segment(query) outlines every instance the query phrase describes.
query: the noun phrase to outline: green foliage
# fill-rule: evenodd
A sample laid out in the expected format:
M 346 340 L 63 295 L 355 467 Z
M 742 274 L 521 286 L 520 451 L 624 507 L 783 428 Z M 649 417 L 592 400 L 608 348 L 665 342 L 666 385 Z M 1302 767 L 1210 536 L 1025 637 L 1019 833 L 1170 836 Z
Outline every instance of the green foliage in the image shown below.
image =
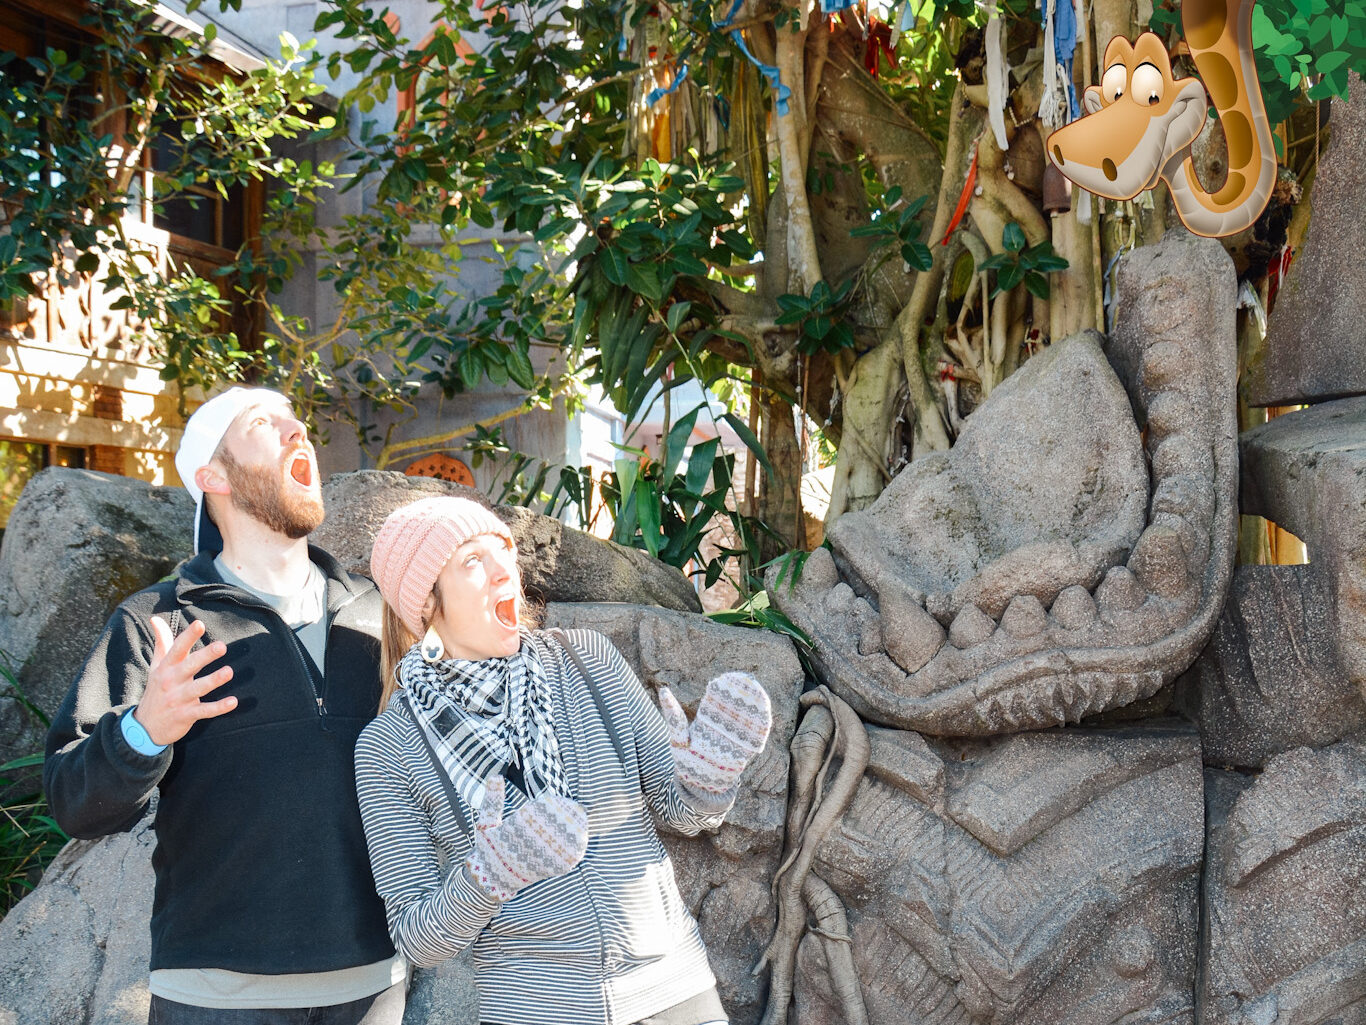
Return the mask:
M 39 753 L 0 764 L 0 793 L 9 793 L 18 787 L 19 793 L 0 798 L 0 918 L 34 887 L 43 870 L 69 839 L 47 812 L 46 803 L 40 791 L 24 789 L 29 785 L 36 785 L 37 773 L 43 762 L 43 755 Z
M 1361 0 L 1259 0 L 1252 21 L 1254 55 L 1263 97 L 1272 124 L 1288 120 L 1300 96 L 1314 102 L 1334 95 L 1346 99 L 1349 71 L 1366 72 L 1366 3 Z M 1165 4 L 1156 7 L 1150 24 L 1154 31 L 1181 37 L 1179 10 Z
M 996 272 L 993 285 L 992 296 L 1012 289 L 1022 282 L 1030 293 L 1043 299 L 1049 298 L 1048 274 L 1065 269 L 1069 261 L 1055 253 L 1051 241 L 1046 240 L 1033 246 L 1026 246 L 1026 237 L 1019 224 L 1012 222 L 1004 227 L 1002 243 L 1005 251 L 990 256 L 977 268 L 983 271 L 992 270 Z
M 513 449 L 507 443 L 500 427 L 487 428 L 476 424 L 474 436 L 461 447 L 470 457 L 472 468 L 479 468 L 487 461 L 495 470 L 485 490 L 497 503 L 530 506 L 549 499 L 544 490 L 552 469 L 550 464 Z M 548 507 L 547 514 L 555 515 Z
M 804 649 L 810 649 L 813 645 L 811 638 L 787 616 L 772 606 L 768 592 L 761 590 L 739 604 L 736 608 L 709 613 L 708 618 L 723 624 L 768 630 L 789 637 L 798 643 L 798 651 L 805 667 L 807 663 Z M 816 676 L 808 667 L 808 674 Z
M 832 354 L 853 346 L 855 341 L 852 329 L 842 315 L 848 303 L 854 279 L 848 279 L 833 291 L 825 281 L 818 281 L 809 296 L 787 294 L 776 298 L 781 312 L 775 322 L 780 325 L 798 325 L 799 336 L 795 349 L 805 355 L 812 355 L 820 351 Z
M 50 278 L 66 284 L 101 272 L 100 284 L 115 296 L 112 309 L 129 311 L 135 331 L 149 339 L 166 361 L 165 379 L 200 385 L 267 365 L 244 351 L 231 325 L 231 313 L 244 284 L 230 269 L 212 277 L 163 256 L 126 225 L 175 204 L 203 204 L 205 192 L 224 196 L 256 180 L 303 193 L 320 188 L 330 170 L 278 159 L 271 151 L 274 143 L 333 126 L 331 116 L 310 109 L 311 99 L 324 90 L 314 79 L 308 48 L 285 38 L 281 58 L 243 77 L 200 74 L 214 32 L 192 40 L 163 33 L 152 10 L 109 0 L 95 0 L 82 20 L 82 41 L 29 58 L 0 53 L 0 137 L 0 195 L 6 199 L 7 231 L 0 238 L 0 303 L 24 294 L 39 295 Z M 144 153 L 155 150 L 151 193 L 142 187 Z
M 919 219 L 929 199 L 926 195 L 907 203 L 899 213 L 891 213 L 902 200 L 901 189 L 895 186 L 886 192 L 884 199 L 887 212 L 876 217 L 867 225 L 855 227 L 850 233 L 853 237 L 868 237 L 876 239 L 884 244 L 897 247 L 897 251 L 907 268 L 922 271 L 930 269 L 933 261 L 929 249 L 920 239 L 924 230 Z
M 660 460 L 653 460 L 642 450 L 623 446 L 613 469 L 596 480 L 592 467 L 558 467 L 510 448 L 499 428 L 475 427 L 475 437 L 463 446 L 476 469 L 487 462 L 496 469 L 486 490 L 497 502 L 536 508 L 550 516 L 562 516 L 571 505 L 579 528 L 591 532 L 603 514 L 614 523 L 610 539 L 625 546 L 637 548 L 667 564 L 700 575 L 708 587 L 731 570 L 730 561 L 740 556 L 753 558 L 758 546 L 749 541 L 766 531 L 756 520 L 739 514 L 732 508 L 734 455 L 720 450 L 717 437 L 688 448 L 699 415 L 708 408 L 699 404 L 671 426 Z M 719 528 L 728 528 L 730 534 L 745 541 L 740 548 L 725 548 L 706 559 L 701 550 L 708 535 Z M 547 492 L 547 484 L 558 468 L 558 482 Z
M 0 919 L 35 885 L 42 872 L 69 838 L 48 814 L 45 800 L 39 788 L 39 774 L 44 758 L 40 752 L 0 764 L 0 830 Z M 48 726 L 48 716 L 31 701 L 19 686 L 5 654 L 0 651 L 0 679 L 4 684 L 5 695 L 20 704 L 38 722 Z

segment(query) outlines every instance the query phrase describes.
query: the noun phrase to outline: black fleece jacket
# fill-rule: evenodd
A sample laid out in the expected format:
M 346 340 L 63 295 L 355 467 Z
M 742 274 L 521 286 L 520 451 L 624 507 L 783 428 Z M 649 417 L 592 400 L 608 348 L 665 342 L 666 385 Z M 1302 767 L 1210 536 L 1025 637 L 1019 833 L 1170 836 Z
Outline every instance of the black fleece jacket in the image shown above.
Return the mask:
M 319 972 L 373 963 L 393 955 L 382 902 L 375 892 L 356 796 L 352 753 L 360 730 L 374 717 L 379 699 L 378 642 L 381 600 L 370 580 L 348 574 L 326 553 L 310 547 L 310 556 L 327 577 L 328 638 L 325 673 L 319 674 L 291 629 L 271 608 L 246 591 L 223 583 L 213 567 L 213 552 L 204 552 L 182 567 L 178 576 L 136 593 L 118 606 L 53 721 L 47 740 L 44 784 L 55 819 L 73 837 L 92 838 L 133 828 L 158 788 L 151 968 L 216 968 L 259 974 Z M 202 643 L 223 640 L 228 653 L 206 671 L 229 664 L 234 677 L 205 700 L 237 695 L 238 707 L 227 714 L 197 723 L 186 736 L 155 757 L 142 756 L 125 742 L 118 719 L 144 691 L 154 642 L 148 620 L 154 614 L 167 619 L 177 633 L 196 618 L 206 624 Z

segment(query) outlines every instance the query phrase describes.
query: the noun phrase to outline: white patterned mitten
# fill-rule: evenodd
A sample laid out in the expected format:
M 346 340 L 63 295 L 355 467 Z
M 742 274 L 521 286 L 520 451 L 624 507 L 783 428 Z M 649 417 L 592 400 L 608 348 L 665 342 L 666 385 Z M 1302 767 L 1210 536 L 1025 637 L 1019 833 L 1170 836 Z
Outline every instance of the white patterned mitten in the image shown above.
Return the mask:
M 708 684 L 691 727 L 681 706 L 667 687 L 659 687 L 660 706 L 669 730 L 679 782 L 691 791 L 713 800 L 732 791 L 750 760 L 764 748 L 772 720 L 770 701 L 766 691 L 756 678 L 745 672 L 728 672 L 711 680 Z
M 503 776 L 495 774 L 489 778 L 475 831 L 474 844 L 466 863 L 474 879 L 495 899 L 506 902 L 518 891 L 535 882 L 564 874 L 576 866 L 586 853 L 588 842 L 588 820 L 586 810 L 572 799 L 547 792 L 519 809 L 505 822 L 503 816 L 505 782 Z

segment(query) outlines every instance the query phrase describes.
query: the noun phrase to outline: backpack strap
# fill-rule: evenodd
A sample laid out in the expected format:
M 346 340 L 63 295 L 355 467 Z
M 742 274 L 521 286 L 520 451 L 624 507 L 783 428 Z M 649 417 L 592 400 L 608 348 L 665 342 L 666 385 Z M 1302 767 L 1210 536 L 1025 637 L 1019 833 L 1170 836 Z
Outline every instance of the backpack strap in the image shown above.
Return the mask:
M 409 693 L 401 688 L 400 693 L 414 722 L 424 748 L 429 756 L 461 830 L 470 831 L 471 827 L 464 809 L 464 802 L 460 797 L 429 737 L 418 718 Z
M 598 683 L 563 630 L 557 627 L 544 632 L 555 639 L 568 655 L 577 668 L 595 705 L 619 760 L 623 767 L 628 764 L 621 740 L 614 726 Z

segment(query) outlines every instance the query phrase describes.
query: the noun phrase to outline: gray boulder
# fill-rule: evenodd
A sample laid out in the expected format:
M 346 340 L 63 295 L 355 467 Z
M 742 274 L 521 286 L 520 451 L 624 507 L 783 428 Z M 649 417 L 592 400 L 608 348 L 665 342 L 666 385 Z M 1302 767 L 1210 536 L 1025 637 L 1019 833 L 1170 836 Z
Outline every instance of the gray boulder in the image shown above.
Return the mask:
M 678 570 L 650 557 L 647 553 L 604 540 L 566 526 L 552 518 L 515 506 L 498 506 L 496 512 L 511 528 L 520 550 L 519 564 L 527 591 L 544 602 L 621 601 L 700 613 L 701 602 L 688 579 Z M 350 570 L 368 574 L 371 544 L 385 518 L 397 507 L 428 496 L 449 494 L 476 497 L 479 493 L 456 483 L 387 471 L 367 470 L 332 475 L 322 487 L 328 514 L 323 526 L 313 535 L 313 541 L 334 555 Z
M 1191 665 L 1215 625 L 1232 570 L 1237 512 L 1233 267 L 1217 242 L 1180 233 L 1130 254 L 1120 263 L 1117 324 L 1103 357 L 1095 334 L 1066 339 L 1030 361 L 972 414 L 952 451 L 912 462 L 868 510 L 844 515 L 827 529 L 832 550 L 813 551 L 795 585 L 769 583 L 773 602 L 815 640 L 813 660 L 822 680 L 868 721 L 943 736 L 978 736 L 1057 725 L 1149 697 Z
M 1241 511 L 1271 520 L 1306 542 L 1309 564 L 1303 571 L 1307 590 L 1315 604 L 1313 615 L 1322 621 L 1320 637 L 1327 638 L 1345 680 L 1366 695 L 1366 397 L 1334 401 L 1283 415 L 1239 436 L 1243 463 Z
M 846 813 L 815 850 L 811 871 L 831 892 L 809 911 L 821 930 L 806 929 L 797 952 L 792 1020 L 800 1025 L 841 1020 L 893 1025 L 914 1021 L 1104 1025 L 1117 1021 L 1192 1022 L 1196 967 L 1198 890 L 1203 840 L 1200 752 L 1191 729 L 1174 725 L 1103 731 L 1067 729 L 972 741 L 928 741 L 911 732 L 869 728 L 868 763 Z M 785 1020 L 776 1006 L 769 1021 Z
M 1322 747 L 1366 727 L 1366 701 L 1339 665 L 1327 581 L 1311 566 L 1240 566 L 1235 571 L 1229 597 L 1210 642 L 1187 674 L 1176 683 L 1175 705 L 1198 724 L 1207 765 L 1258 768 L 1272 756 L 1304 745 Z
M 192 503 L 183 488 L 153 486 L 138 480 L 83 470 L 55 468 L 42 471 L 28 483 L 12 512 L 0 552 L 0 650 L 17 670 L 18 687 L 31 702 L 49 714 L 57 708 L 113 609 L 127 595 L 167 575 L 190 550 Z M 43 731 L 39 723 L 0 688 L 0 762 L 43 748 Z
M 1212 770 L 1207 773 L 1208 831 L 1203 917 L 1206 927 L 1200 999 L 1203 1025 L 1329 1025 L 1359 1025 L 1366 1020 L 1366 904 L 1360 897 L 1366 873 L 1366 748 L 1360 739 L 1344 741 L 1319 751 L 1301 748 L 1276 756 L 1256 778 Z
M 1311 198 L 1313 212 L 1306 237 L 1279 291 L 1268 324 L 1266 340 L 1247 366 L 1242 386 L 1250 404 L 1262 406 L 1310 403 L 1366 392 L 1366 341 L 1361 330 L 1360 311 L 1366 304 L 1366 265 L 1356 256 L 1366 250 L 1366 196 L 1360 169 L 1366 164 L 1366 85 L 1353 73 L 1347 102 L 1335 97 L 1330 102 L 1329 140 L 1316 171 Z
M 49 867 L 41 883 L 0 921 L 0 1025 L 145 1025 L 150 998 L 147 986 L 153 878 L 150 859 L 155 840 L 149 816 L 131 832 L 96 841 L 72 841 Z

